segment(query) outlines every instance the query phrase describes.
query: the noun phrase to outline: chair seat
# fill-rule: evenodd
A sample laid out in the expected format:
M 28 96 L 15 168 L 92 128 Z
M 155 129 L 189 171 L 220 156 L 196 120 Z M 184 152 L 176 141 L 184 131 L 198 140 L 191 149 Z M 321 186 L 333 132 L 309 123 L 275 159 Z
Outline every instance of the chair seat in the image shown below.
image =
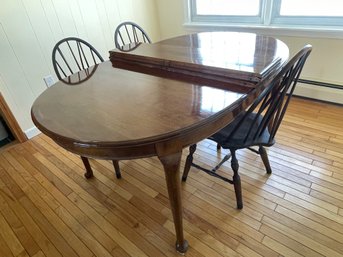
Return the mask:
M 247 112 L 243 112 L 237 116 L 234 121 L 210 137 L 208 138 L 213 140 L 225 149 L 239 149 L 257 145 L 270 146 L 274 144 L 275 140 L 270 138 L 270 134 L 268 128 L 264 129 L 260 135 L 255 138 L 256 130 L 259 128 L 263 118 L 263 116 L 255 113 L 251 113 L 246 116 L 243 121 L 239 126 L 238 130 L 234 132 L 234 131 L 237 126 L 241 121 L 246 113 Z M 251 128 L 252 133 L 248 133 Z M 248 138 L 245 137 L 249 134 Z

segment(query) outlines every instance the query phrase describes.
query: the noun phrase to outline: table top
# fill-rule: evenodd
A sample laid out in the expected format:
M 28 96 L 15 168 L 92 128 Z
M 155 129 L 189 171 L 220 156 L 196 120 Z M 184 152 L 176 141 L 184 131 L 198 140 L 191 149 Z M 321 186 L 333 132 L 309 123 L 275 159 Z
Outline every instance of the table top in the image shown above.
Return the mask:
M 220 112 L 230 107 L 246 95 L 227 90 L 212 88 L 205 85 L 197 85 L 114 68 L 109 61 L 99 65 L 90 78 L 77 85 L 68 84 L 60 81 L 43 92 L 32 105 L 32 118 L 37 127 L 52 138 L 88 145 L 107 144 L 113 146 L 140 144 L 162 140 L 176 135 L 188 128 L 194 128 L 201 125 L 203 121 Z M 82 72 L 72 75 L 71 80 L 76 80 L 86 73 Z
M 253 100 L 256 95 L 251 94 L 252 88 L 243 92 L 229 81 L 224 83 L 224 87 L 220 88 L 204 79 L 202 83 L 171 79 L 112 67 L 112 63 L 108 61 L 72 75 L 63 81 L 59 81 L 40 95 L 33 104 L 31 111 L 32 119 L 38 128 L 66 149 L 81 155 L 92 157 L 111 159 L 135 158 L 156 155 L 156 144 L 177 144 L 179 149 L 199 141 L 211 135 L 226 125 Z M 225 34 L 209 33 L 210 38 L 224 34 L 223 47 L 216 49 L 210 44 L 213 62 L 217 60 L 220 64 L 205 62 L 205 57 L 199 65 L 214 67 L 236 69 L 240 71 L 263 74 L 270 72 L 265 67 L 275 68 L 274 61 L 279 67 L 288 54 L 287 47 L 281 42 L 272 38 L 253 34 L 256 40 L 250 40 L 255 43 L 261 41 L 266 42 L 267 51 L 263 52 L 261 47 L 254 47 L 265 54 L 274 51 L 274 55 L 251 54 L 249 41 L 242 40 L 251 34 L 243 33 L 234 33 L 240 39 L 236 42 L 249 45 L 245 47 L 241 46 L 241 58 L 229 48 L 231 44 Z M 186 42 L 192 43 L 198 56 L 202 48 L 206 48 L 205 41 L 201 39 L 201 35 L 206 35 L 201 33 L 196 40 L 189 41 L 194 35 L 184 37 L 186 41 L 181 37 L 157 43 L 157 50 L 162 45 L 187 46 Z M 229 53 L 226 63 L 219 53 L 224 47 Z M 172 57 L 174 53 L 161 51 L 161 56 Z M 218 59 L 214 56 L 218 49 Z M 181 57 L 175 54 L 177 61 Z M 201 59 L 194 59 L 193 64 Z M 281 51 L 274 49 L 280 47 Z M 183 61 L 188 61 L 189 56 Z M 232 60 L 228 57 L 234 56 Z
M 288 58 L 288 47 L 281 41 L 272 37 L 251 33 L 229 32 L 202 32 L 200 33 L 187 35 L 165 40 L 152 44 L 135 43 L 110 51 L 110 58 L 114 67 L 118 67 L 143 72 L 151 67 L 150 74 L 160 75 L 160 70 L 167 71 L 162 76 L 168 77 L 176 79 L 182 74 L 186 75 L 183 79 L 190 82 L 189 78 L 192 76 L 200 77 L 202 82 L 206 79 L 206 83 L 213 83 L 220 81 L 227 83 L 241 85 L 243 88 L 236 88 L 237 91 L 246 92 L 257 85 L 259 82 L 284 63 Z

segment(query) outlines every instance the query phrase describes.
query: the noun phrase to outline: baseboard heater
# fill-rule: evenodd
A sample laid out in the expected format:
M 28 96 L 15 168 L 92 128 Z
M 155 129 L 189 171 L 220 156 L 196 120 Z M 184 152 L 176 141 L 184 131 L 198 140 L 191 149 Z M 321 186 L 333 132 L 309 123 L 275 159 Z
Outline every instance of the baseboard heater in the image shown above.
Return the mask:
M 333 88 L 341 90 L 343 90 L 343 85 L 336 84 L 324 82 L 315 81 L 311 80 L 302 79 L 298 79 L 298 82 L 305 84 L 309 84 L 312 85 L 325 87 L 329 88 Z
M 299 79 L 298 82 L 299 84 L 295 90 L 294 95 L 299 97 L 311 99 L 334 104 L 343 105 L 343 85 L 336 84 L 332 83 L 322 82 L 304 79 Z

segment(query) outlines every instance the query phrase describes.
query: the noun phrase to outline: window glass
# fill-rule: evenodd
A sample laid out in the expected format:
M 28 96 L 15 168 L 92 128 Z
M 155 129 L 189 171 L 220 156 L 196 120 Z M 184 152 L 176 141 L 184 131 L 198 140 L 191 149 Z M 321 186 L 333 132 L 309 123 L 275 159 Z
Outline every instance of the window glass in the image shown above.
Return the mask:
M 196 12 L 197 15 L 221 15 L 244 16 L 255 16 L 259 15 L 260 0 L 239 0 L 241 1 L 233 0 L 195 0 Z
M 319 0 L 188 0 L 190 4 L 188 5 L 191 9 L 189 13 L 191 14 L 190 20 L 193 22 L 202 22 L 218 24 L 225 24 L 261 26 L 266 26 L 274 25 L 284 27 L 310 27 L 342 28 L 343 24 L 343 0 L 327 0 L 323 1 Z
M 343 16 L 343 0 L 327 0 L 323 1 L 313 0 L 282 0 L 281 2 L 280 15 L 283 16 Z

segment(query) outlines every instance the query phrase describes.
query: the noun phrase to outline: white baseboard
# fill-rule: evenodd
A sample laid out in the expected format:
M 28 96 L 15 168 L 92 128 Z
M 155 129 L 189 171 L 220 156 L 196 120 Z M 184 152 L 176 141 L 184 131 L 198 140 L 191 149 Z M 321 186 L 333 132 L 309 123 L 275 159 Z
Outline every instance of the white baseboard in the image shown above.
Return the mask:
M 294 92 L 294 95 L 296 95 L 314 99 L 330 102 L 339 104 L 343 104 L 343 86 L 342 89 L 319 86 L 301 83 L 299 81 L 298 84 Z
M 38 128 L 34 127 L 33 127 L 29 129 L 24 132 L 26 135 L 28 139 L 30 139 L 37 135 L 41 133 L 40 129 L 39 131 Z

